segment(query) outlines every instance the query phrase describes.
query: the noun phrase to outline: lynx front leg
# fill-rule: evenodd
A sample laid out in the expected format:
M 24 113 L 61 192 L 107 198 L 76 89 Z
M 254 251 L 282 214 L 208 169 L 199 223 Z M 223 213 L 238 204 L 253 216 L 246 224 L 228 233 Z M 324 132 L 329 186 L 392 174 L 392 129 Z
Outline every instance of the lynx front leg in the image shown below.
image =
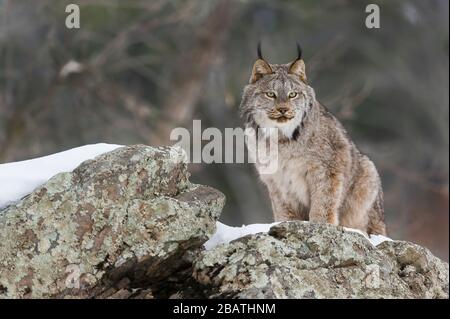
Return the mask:
M 339 207 L 341 206 L 343 195 L 343 184 L 344 178 L 343 174 L 332 172 L 322 168 L 318 168 L 307 173 L 307 178 L 311 195 L 311 201 L 310 206 L 309 219 L 311 222 L 324 223 L 329 223 L 335 225 L 339 225 Z
M 293 211 L 288 205 L 284 203 L 279 200 L 271 198 L 272 208 L 275 223 L 276 222 L 288 221 L 292 220 L 299 219 L 298 218 Z
M 299 218 L 295 215 L 295 211 L 284 200 L 281 191 L 276 186 L 274 182 L 269 182 L 265 185 L 267 185 L 271 202 L 274 221 L 279 222 L 293 220 Z

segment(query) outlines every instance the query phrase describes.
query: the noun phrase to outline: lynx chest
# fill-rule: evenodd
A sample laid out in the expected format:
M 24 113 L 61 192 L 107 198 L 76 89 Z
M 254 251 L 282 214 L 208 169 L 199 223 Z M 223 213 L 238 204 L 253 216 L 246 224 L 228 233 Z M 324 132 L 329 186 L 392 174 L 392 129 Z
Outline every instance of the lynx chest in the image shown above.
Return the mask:
M 298 210 L 300 206 L 309 208 L 310 202 L 310 195 L 308 186 L 306 180 L 306 162 L 300 157 L 294 157 L 290 154 L 286 154 L 283 149 L 280 149 L 277 157 L 270 158 L 271 166 L 276 168 L 266 174 L 265 175 L 263 170 L 257 168 L 261 179 L 268 188 L 272 200 L 279 200 L 293 209 Z

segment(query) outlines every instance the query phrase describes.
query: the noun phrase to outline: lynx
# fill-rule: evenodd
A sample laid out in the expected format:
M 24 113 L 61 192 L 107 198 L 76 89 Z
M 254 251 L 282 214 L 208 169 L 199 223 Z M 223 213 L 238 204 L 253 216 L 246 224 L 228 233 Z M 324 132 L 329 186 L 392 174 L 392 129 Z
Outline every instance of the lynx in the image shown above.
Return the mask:
M 245 127 L 257 130 L 261 128 L 278 128 L 278 168 L 275 173 L 262 174 L 257 162 L 255 165 L 261 180 L 267 187 L 271 202 L 275 221 L 302 220 L 319 223 L 328 223 L 358 229 L 370 234 L 386 234 L 384 219 L 383 196 L 380 178 L 373 162 L 365 155 L 360 152 L 351 140 L 343 126 L 316 98 L 314 89 L 308 85 L 301 48 L 297 44 L 298 54 L 297 60 L 287 64 L 270 64 L 262 57 L 260 44 L 258 47 L 258 58 L 253 66 L 249 84 L 245 86 L 240 108 L 245 121 Z M 269 137 L 260 134 L 258 143 Z

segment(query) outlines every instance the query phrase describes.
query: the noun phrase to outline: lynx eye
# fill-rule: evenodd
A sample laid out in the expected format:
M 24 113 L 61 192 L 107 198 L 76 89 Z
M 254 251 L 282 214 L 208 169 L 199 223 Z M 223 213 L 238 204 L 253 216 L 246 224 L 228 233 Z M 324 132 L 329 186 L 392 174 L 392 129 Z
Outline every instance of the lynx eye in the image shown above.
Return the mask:
M 298 96 L 298 93 L 296 92 L 290 92 L 288 95 L 288 97 L 292 99 Z
M 267 97 L 271 98 L 272 99 L 276 97 L 276 94 L 272 91 L 267 92 L 265 93 Z

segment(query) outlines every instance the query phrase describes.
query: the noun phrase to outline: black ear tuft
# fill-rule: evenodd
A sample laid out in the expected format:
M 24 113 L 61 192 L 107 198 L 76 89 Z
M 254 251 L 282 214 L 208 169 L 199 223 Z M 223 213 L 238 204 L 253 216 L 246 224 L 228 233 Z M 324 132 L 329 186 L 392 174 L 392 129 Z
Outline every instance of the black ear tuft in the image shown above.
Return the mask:
M 257 48 L 257 53 L 258 59 L 264 59 L 262 58 L 261 47 L 261 41 L 258 41 Z
M 302 50 L 299 43 L 297 41 L 296 45 L 297 47 L 297 51 L 298 55 L 297 60 L 301 60 L 302 58 Z

